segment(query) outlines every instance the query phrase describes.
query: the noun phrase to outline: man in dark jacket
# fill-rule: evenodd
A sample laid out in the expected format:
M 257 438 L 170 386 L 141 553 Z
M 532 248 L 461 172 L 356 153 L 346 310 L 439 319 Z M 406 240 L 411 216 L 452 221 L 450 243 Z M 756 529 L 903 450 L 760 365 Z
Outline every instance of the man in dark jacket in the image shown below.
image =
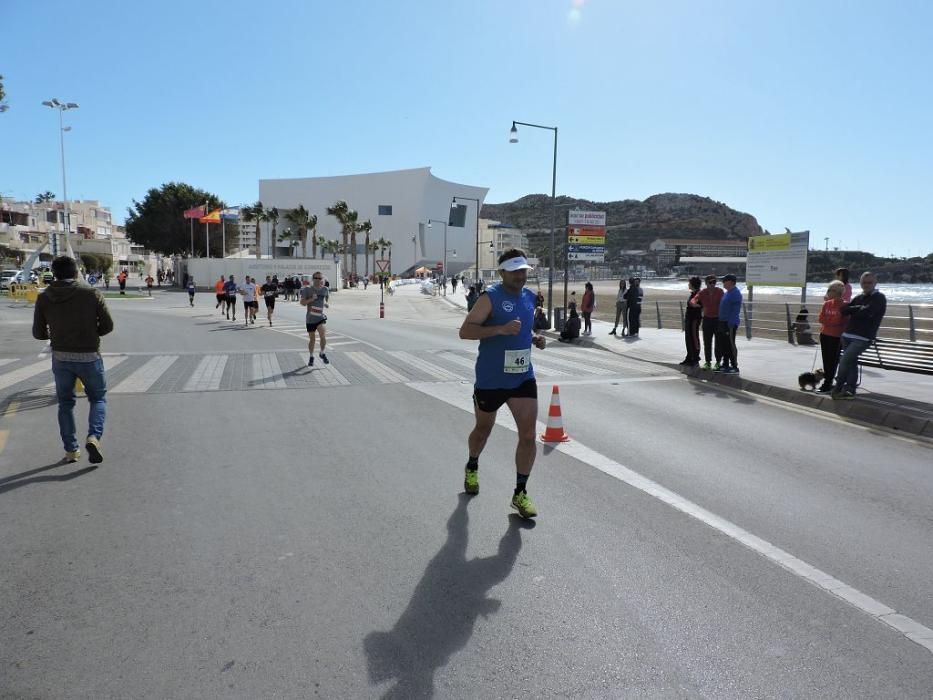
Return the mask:
M 37 298 L 32 331 L 34 338 L 41 340 L 51 340 L 52 366 L 58 402 L 58 421 L 65 452 L 64 462 L 76 462 L 80 456 L 73 410 L 75 405 L 75 385 L 78 378 L 83 382 L 89 403 L 88 431 L 85 445 L 91 463 L 97 464 L 103 461 L 100 443 L 106 414 L 106 390 L 105 373 L 100 351 L 100 337 L 113 331 L 113 323 L 101 293 L 78 280 L 76 260 L 63 256 L 54 259 L 51 266 L 55 279 Z
M 861 293 L 841 308 L 842 315 L 849 318 L 842 336 L 842 353 L 837 372 L 835 385 L 831 394 L 832 399 L 854 399 L 856 386 L 858 379 L 858 358 L 876 337 L 880 325 L 886 311 L 886 297 L 876 289 L 877 280 L 872 272 L 864 272 L 860 279 Z

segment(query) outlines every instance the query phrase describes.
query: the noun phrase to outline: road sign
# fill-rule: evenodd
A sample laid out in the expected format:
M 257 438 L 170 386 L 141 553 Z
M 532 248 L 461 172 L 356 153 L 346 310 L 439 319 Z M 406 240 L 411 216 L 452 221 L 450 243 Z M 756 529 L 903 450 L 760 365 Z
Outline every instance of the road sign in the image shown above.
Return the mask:
M 571 226 L 581 226 L 606 227 L 606 212 L 592 211 L 586 211 L 572 210 L 568 212 L 568 224 Z
M 443 271 L 443 262 L 440 262 L 440 261 L 436 263 L 435 268 L 435 269 L 439 271 Z
M 574 244 L 603 245 L 605 244 L 605 236 L 580 236 L 570 235 L 568 238 L 568 243 Z
M 568 252 L 589 253 L 605 253 L 605 246 L 599 245 L 587 245 L 575 244 L 568 246 Z
M 599 253 L 568 252 L 568 260 L 571 260 L 583 262 L 605 262 L 605 255 L 603 252 Z
M 381 273 L 385 273 L 389 271 L 391 261 L 387 259 L 376 259 L 375 262 L 377 269 Z

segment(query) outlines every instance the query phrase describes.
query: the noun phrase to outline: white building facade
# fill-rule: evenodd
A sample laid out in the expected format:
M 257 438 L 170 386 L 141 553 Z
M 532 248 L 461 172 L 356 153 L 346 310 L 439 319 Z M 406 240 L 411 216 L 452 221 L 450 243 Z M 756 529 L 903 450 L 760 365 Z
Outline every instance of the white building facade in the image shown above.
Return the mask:
M 340 239 L 340 225 L 334 217 L 326 214 L 327 208 L 342 199 L 358 213 L 358 224 L 370 219 L 373 226 L 370 236 L 370 242 L 383 238 L 391 243 L 392 272 L 397 274 L 412 267 L 427 264 L 431 267 L 444 259 L 445 226 L 435 222 L 430 229 L 425 225 L 430 219 L 447 223 L 454 197 L 467 208 L 465 227 L 446 226 L 446 247 L 448 251 L 457 250 L 457 262 L 475 262 L 476 219 L 489 189 L 442 180 L 433 175 L 429 167 L 404 170 L 332 177 L 259 180 L 259 198 L 265 207 L 277 207 L 280 213 L 278 231 L 280 235 L 288 224 L 284 213 L 301 205 L 318 217 L 317 234 L 329 240 Z M 364 234 L 357 234 L 357 274 L 364 274 Z M 268 250 L 268 225 L 262 226 L 263 253 Z M 288 245 L 286 241 L 278 244 L 277 251 L 287 255 Z M 374 269 L 371 254 L 370 273 Z

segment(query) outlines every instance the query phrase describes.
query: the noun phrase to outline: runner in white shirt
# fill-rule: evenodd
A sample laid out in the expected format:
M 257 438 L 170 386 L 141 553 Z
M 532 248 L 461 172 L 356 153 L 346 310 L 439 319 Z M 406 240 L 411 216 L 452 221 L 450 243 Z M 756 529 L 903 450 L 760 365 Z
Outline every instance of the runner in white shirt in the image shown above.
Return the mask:
M 237 292 L 243 295 L 245 318 L 245 325 L 251 323 L 255 324 L 255 317 L 257 304 L 256 301 L 256 286 L 252 278 L 246 276 L 246 282 L 238 287 Z

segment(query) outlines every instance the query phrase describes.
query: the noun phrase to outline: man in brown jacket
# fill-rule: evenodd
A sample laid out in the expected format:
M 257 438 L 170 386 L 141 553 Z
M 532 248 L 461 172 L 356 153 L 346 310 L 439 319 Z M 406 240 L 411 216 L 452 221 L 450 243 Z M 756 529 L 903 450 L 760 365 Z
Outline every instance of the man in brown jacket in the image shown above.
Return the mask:
M 51 267 L 55 280 L 37 297 L 32 332 L 35 339 L 42 340 L 51 339 L 52 365 L 58 403 L 58 418 L 60 433 L 66 453 L 63 461 L 76 462 L 81 455 L 77 438 L 73 409 L 75 405 L 75 385 L 77 378 L 83 382 L 89 403 L 88 432 L 85 445 L 91 463 L 97 464 L 103 461 L 100 443 L 106 414 L 106 386 L 104 366 L 100 353 L 100 337 L 113 331 L 113 323 L 102 295 L 97 290 L 79 281 L 76 260 L 61 255 L 52 261 Z

